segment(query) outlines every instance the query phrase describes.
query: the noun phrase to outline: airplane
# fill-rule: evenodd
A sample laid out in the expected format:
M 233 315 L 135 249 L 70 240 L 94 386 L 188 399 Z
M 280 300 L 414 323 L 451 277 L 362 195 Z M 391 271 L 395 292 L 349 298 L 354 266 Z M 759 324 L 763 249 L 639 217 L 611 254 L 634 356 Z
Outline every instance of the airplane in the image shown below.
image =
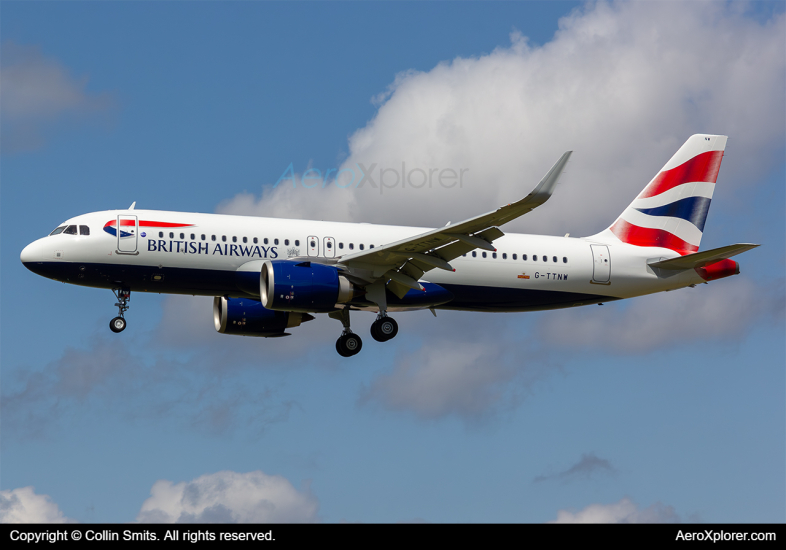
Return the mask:
M 260 337 L 281 337 L 321 312 L 342 323 L 343 329 L 335 348 L 343 358 L 359 353 L 363 340 L 350 328 L 350 311 L 366 310 L 378 313 L 370 331 L 374 341 L 385 342 L 398 335 L 398 323 L 387 313 L 414 310 L 457 310 L 499 312 L 524 312 L 590 305 L 693 286 L 740 273 L 738 263 L 729 258 L 760 245 L 736 244 L 702 252 L 698 251 L 727 139 L 721 135 L 693 134 L 609 227 L 595 235 L 580 238 L 504 233 L 500 227 L 544 204 L 551 196 L 572 152 L 566 151 L 525 198 L 456 224 L 428 228 L 160 211 L 128 209 L 88 213 L 65 221 L 48 235 L 26 246 L 20 260 L 30 271 L 50 279 L 83 286 L 111 289 L 117 298 L 118 315 L 109 322 L 114 333 L 123 332 L 132 291 L 213 296 L 213 322 L 218 333 Z

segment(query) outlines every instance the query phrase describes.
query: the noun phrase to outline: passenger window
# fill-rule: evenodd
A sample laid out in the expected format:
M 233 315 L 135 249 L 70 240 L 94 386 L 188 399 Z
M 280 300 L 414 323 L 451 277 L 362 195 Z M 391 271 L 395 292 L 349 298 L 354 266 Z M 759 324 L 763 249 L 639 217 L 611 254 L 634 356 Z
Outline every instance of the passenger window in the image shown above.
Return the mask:
M 160 231 L 159 234 L 159 238 L 163 238 L 164 236 L 164 235 L 163 231 Z
M 374 245 L 372 244 L 368 247 L 371 249 L 375 248 L 374 247 Z
M 497 253 L 495 252 L 493 253 L 492 254 L 492 258 L 495 259 L 497 258 Z
M 275 239 L 274 240 L 274 245 L 278 245 L 279 243 L 279 239 L 277 238 Z
M 226 236 L 222 236 L 222 238 L 221 236 L 222 242 L 226 242 L 227 238 Z
M 52 235 L 56 235 L 62 233 L 66 227 L 67 226 L 61 226 L 59 227 L 58 227 L 50 233 L 50 237 Z
M 264 238 L 263 241 L 264 244 L 267 245 L 269 241 L 268 242 L 268 238 Z
M 232 242 L 235 243 L 237 242 L 237 237 L 235 236 L 232 237 Z
M 359 248 L 360 250 L 364 250 L 364 246 L 363 244 L 359 244 Z
M 214 235 L 212 235 L 211 238 L 212 241 L 216 241 L 216 236 Z
M 502 259 L 507 259 L 507 254 L 505 253 L 502 254 Z
M 256 237 L 253 238 L 253 243 L 256 244 L 258 244 L 258 238 Z
M 526 254 L 524 254 L 523 256 L 522 254 L 522 259 L 523 261 L 527 261 L 527 257 L 528 258 Z
M 201 234 L 201 240 L 204 241 L 206 240 L 206 236 L 205 234 Z
M 515 260 L 517 259 L 517 254 L 512 254 L 512 259 Z
M 285 239 L 284 244 L 286 246 L 290 245 L 289 244 L 289 240 L 287 239 Z
M 243 243 L 247 243 L 247 237 L 244 236 L 242 240 Z
M 563 257 L 563 263 L 567 263 L 567 258 L 565 257 Z
M 192 241 L 196 239 L 195 234 L 191 234 L 190 237 L 190 238 Z
M 300 246 L 300 244 L 299 240 L 295 240 L 295 246 Z
M 474 251 L 472 252 L 472 256 L 473 258 L 477 257 L 477 255 L 476 251 Z
M 85 225 L 81 225 L 79 226 L 80 230 L 80 235 L 88 235 L 90 234 L 89 227 Z
M 184 233 L 180 233 L 180 239 L 184 239 L 185 237 Z
M 174 238 L 174 233 L 172 232 L 171 231 L 169 235 L 170 239 Z
M 487 257 L 487 253 L 486 252 L 482 252 L 482 257 L 485 258 Z
M 343 249 L 343 244 L 341 241 L 339 244 L 339 249 Z
M 538 256 L 537 255 L 533 255 L 532 262 L 533 260 L 533 262 L 538 260 Z
M 354 249 L 354 244 L 352 243 L 349 244 L 349 249 L 352 250 Z
M 552 258 L 554 263 L 557 263 L 558 262 L 558 258 L 556 256 L 552 256 L 554 257 Z
M 77 226 L 75 225 L 70 225 L 64 230 L 64 234 L 76 235 L 77 233 Z

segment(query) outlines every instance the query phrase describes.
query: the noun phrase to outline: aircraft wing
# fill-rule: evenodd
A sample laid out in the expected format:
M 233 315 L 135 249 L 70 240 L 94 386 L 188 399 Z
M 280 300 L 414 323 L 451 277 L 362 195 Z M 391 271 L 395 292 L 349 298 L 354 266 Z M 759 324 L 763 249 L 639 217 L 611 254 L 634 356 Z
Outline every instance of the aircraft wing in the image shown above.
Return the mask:
M 410 238 L 363 251 L 345 255 L 338 259 L 337 266 L 345 268 L 345 274 L 355 279 L 359 284 L 367 284 L 383 278 L 390 281 L 386 287 L 400 298 L 410 289 L 424 290 L 418 281 L 426 271 L 436 268 L 454 271 L 449 261 L 477 248 L 493 251 L 497 250 L 491 243 L 505 234 L 498 227 L 527 213 L 546 202 L 552 195 L 561 174 L 570 157 L 572 150 L 564 153 L 529 195 L 516 202 L 502 206 L 494 211 L 451 225 L 447 225 Z

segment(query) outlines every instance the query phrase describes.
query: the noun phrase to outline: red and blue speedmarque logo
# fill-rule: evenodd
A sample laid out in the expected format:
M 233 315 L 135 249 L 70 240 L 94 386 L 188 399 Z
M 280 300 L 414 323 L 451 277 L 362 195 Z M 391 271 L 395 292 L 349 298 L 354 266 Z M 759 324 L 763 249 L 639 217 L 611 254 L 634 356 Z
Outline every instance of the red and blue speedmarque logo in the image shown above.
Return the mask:
M 188 224 L 165 222 L 139 220 L 138 225 L 140 228 L 145 227 L 173 228 L 186 227 L 193 227 L 195 224 Z M 130 237 L 134 235 L 133 230 L 137 224 L 136 220 L 130 219 L 120 219 L 120 238 Z M 117 236 L 117 226 L 118 220 L 114 219 L 107 222 L 103 228 L 104 231 L 113 236 Z

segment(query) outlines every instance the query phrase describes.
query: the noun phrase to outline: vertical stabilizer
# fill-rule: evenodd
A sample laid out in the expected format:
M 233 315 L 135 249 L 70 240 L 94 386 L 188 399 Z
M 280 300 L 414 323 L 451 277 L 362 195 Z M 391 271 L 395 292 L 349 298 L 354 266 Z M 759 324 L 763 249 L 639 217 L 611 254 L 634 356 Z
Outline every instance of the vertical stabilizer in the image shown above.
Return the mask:
M 696 134 L 690 137 L 609 228 L 595 237 L 605 240 L 615 240 L 638 246 L 667 248 L 684 255 L 698 251 L 727 139 L 721 135 Z

